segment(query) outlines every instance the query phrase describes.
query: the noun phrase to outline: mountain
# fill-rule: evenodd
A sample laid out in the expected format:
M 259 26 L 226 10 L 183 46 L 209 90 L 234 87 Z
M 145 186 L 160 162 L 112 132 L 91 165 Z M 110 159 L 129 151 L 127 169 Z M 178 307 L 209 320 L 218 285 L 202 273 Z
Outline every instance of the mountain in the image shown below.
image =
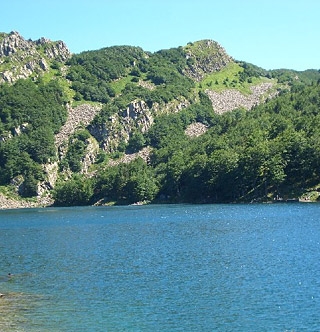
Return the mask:
M 55 61 L 63 62 L 71 56 L 70 52 L 64 42 L 60 41 L 54 42 L 44 38 L 34 41 L 30 40 L 26 40 L 17 32 L 14 31 L 8 34 L 0 33 L 0 57 L 2 60 L 0 64 L 0 83 L 8 82 L 11 83 L 19 79 L 41 74 L 49 70 L 50 66 L 54 65 Z
M 117 203 L 132 203 L 140 201 L 175 202 L 222 202 L 264 200 L 308 196 L 311 191 L 313 200 L 317 198 L 316 190 L 319 179 L 317 168 L 317 147 L 320 73 L 316 69 L 300 72 L 285 69 L 268 71 L 251 64 L 233 59 L 219 44 L 211 40 L 198 41 L 184 46 L 151 53 L 133 46 L 114 46 L 72 55 L 63 41 L 54 42 L 43 38 L 36 41 L 26 40 L 17 32 L 0 33 L 0 187 L 3 206 L 27 205 L 67 205 Z

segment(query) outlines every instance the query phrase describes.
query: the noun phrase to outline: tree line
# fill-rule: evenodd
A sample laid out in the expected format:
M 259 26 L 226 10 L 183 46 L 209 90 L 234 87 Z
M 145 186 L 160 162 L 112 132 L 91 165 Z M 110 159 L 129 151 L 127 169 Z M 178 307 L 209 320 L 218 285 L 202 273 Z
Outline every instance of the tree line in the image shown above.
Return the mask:
M 138 159 L 128 164 L 122 164 L 112 167 L 101 167 L 95 179 L 87 179 L 82 176 L 72 179 L 75 187 L 82 188 L 87 194 L 83 200 L 76 200 L 67 204 L 88 204 L 98 200 L 111 201 L 122 203 L 132 203 L 145 200 L 159 202 L 215 203 L 260 200 L 266 201 L 301 193 L 306 189 L 319 184 L 320 180 L 320 87 L 318 83 L 310 86 L 297 87 L 249 111 L 240 109 L 217 116 L 213 111 L 210 102 L 203 93 L 199 102 L 176 114 L 157 117 L 151 129 L 144 135 L 143 145 L 148 145 L 153 147 L 149 162 Z M 187 126 L 194 122 L 201 122 L 207 125 L 209 130 L 199 137 L 190 138 L 184 133 Z M 57 187 L 56 196 L 58 204 L 65 204 L 62 196 L 72 197 L 68 193 L 69 182 Z
M 15 177 L 20 176 L 23 183 L 21 195 L 26 196 L 32 196 L 36 195 L 38 182 L 43 179 L 44 173 L 42 165 L 57 158 L 54 136 L 60 129 L 67 117 L 67 113 L 65 105 L 67 101 L 64 91 L 57 82 L 53 80 L 49 83 L 45 83 L 41 80 L 36 83 L 29 79 L 25 80 L 18 80 L 15 84 L 11 85 L 6 84 L 0 85 L 0 160 L 0 185 L 8 185 Z

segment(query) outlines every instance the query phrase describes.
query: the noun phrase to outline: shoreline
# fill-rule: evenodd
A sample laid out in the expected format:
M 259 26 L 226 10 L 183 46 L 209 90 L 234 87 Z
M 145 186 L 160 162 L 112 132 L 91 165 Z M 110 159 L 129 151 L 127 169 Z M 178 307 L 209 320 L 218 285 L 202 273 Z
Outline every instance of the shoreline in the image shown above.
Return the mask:
M 131 204 L 109 204 L 103 203 L 97 204 L 98 203 L 86 205 L 89 207 L 92 206 L 120 206 L 124 205 L 131 206 L 140 206 L 158 204 L 197 204 L 201 205 L 206 204 L 281 204 L 285 203 L 289 204 L 296 203 L 318 203 L 318 201 L 308 199 L 298 198 L 293 199 L 289 199 L 268 201 L 260 201 L 256 200 L 245 202 L 214 203 L 202 202 L 203 203 L 195 202 L 191 203 L 181 202 L 161 202 L 157 201 L 153 202 L 138 202 Z M 0 192 L 0 211 L 11 210 L 23 209 L 40 208 L 45 208 L 54 207 L 54 202 L 52 198 L 48 197 L 40 198 L 39 197 L 37 201 L 17 200 L 7 197 Z M 70 206 L 63 206 L 66 207 L 72 207 Z
M 18 200 L 6 197 L 4 194 L 0 193 L 0 211 L 3 210 L 19 209 L 30 208 L 35 208 L 48 207 L 52 205 L 53 204 L 53 200 L 49 197 L 38 198 L 38 200 L 36 201 Z

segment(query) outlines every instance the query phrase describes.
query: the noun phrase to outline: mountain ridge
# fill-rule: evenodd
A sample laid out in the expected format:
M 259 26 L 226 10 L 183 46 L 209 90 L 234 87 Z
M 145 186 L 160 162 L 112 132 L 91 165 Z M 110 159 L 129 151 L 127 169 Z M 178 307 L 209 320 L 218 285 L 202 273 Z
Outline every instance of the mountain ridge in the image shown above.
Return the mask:
M 53 60 L 60 62 L 66 61 L 71 55 L 71 54 L 65 43 L 61 41 L 53 42 L 43 37 L 35 41 L 24 39 L 17 31 L 13 31 L 8 34 L 0 33 L 0 59 L 2 60 L 0 64 L 0 83 L 8 82 L 12 83 L 18 79 L 22 78 L 26 78 L 30 76 L 35 72 L 44 72 L 48 70 L 50 65 Z M 9 60 L 14 66 L 9 67 L 8 64 Z
M 228 116 L 218 118 L 226 112 L 232 112 L 243 119 L 243 111 L 254 110 L 260 105 L 268 104 L 279 96 L 315 83 L 320 77 L 319 72 L 315 70 L 300 72 L 286 70 L 268 71 L 248 63 L 235 60 L 215 41 L 205 40 L 189 43 L 185 46 L 149 53 L 138 47 L 128 46 L 112 46 L 93 51 L 86 51 L 72 55 L 63 41 L 53 42 L 43 37 L 36 41 L 26 40 L 16 32 L 0 35 L 0 167 L 3 174 L 0 179 L 4 193 L 12 192 L 15 197 L 38 197 L 38 204 L 45 205 L 53 203 L 65 205 L 101 202 L 101 195 L 106 189 L 99 188 L 102 174 L 115 167 L 120 172 L 125 167 L 138 167 L 139 176 L 134 179 L 134 172 L 127 180 L 126 186 L 132 186 L 130 193 L 115 187 L 103 197 L 102 201 L 114 200 L 118 201 L 151 200 L 156 198 L 174 196 L 176 200 L 181 200 L 181 189 L 167 190 L 164 180 L 169 174 L 163 174 L 158 165 L 162 165 L 158 155 L 167 145 L 178 144 L 175 149 L 179 152 L 179 141 L 196 140 L 208 137 L 214 128 L 219 132 Z M 168 132 L 169 142 L 163 134 L 172 126 L 179 126 L 174 130 L 176 137 Z M 77 197 L 71 202 L 69 197 L 63 195 L 63 190 Z M 213 197 L 196 199 L 202 201 L 215 201 Z M 129 166 L 122 166 L 120 161 L 124 161 Z M 143 165 L 138 159 L 142 155 Z M 270 191 L 275 189 L 270 184 Z M 147 173 L 150 179 L 145 178 Z

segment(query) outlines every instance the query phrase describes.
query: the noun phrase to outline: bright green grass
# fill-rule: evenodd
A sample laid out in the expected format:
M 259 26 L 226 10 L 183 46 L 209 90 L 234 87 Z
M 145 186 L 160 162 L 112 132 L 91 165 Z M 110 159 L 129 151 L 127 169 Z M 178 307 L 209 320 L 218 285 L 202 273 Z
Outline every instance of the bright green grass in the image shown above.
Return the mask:
M 5 33 L 0 32 L 0 42 L 8 35 Z
M 118 80 L 112 82 L 111 85 L 114 90 L 115 90 L 116 94 L 117 95 L 121 93 L 124 89 L 127 84 L 130 83 L 133 77 L 129 75 L 124 77 L 123 77 Z
M 117 80 L 111 82 L 110 84 L 115 91 L 117 96 L 118 95 L 122 93 L 128 83 L 132 83 L 132 79 L 136 77 L 129 74 L 128 75 L 121 78 Z M 141 80 L 146 80 L 147 76 L 147 74 L 145 73 L 141 73 L 141 76 L 138 78 Z M 135 84 L 137 84 L 136 82 Z
M 65 94 L 66 94 L 68 100 L 71 101 L 72 101 L 75 95 L 75 92 L 72 88 L 71 90 L 71 85 L 68 80 L 64 79 L 66 78 L 60 75 L 60 70 L 50 68 L 50 69 L 42 74 L 41 75 L 41 79 L 44 83 L 48 83 L 53 80 L 57 80 L 59 84 L 63 89 Z
M 230 62 L 226 67 L 217 72 L 210 74 L 203 79 L 201 83 L 204 87 L 205 85 L 209 86 L 212 83 L 217 86 L 216 82 L 218 82 L 218 86 L 224 85 L 223 84 L 223 83 L 227 78 L 230 82 L 233 80 L 239 80 L 239 73 L 243 71 L 243 70 L 244 69 L 237 64 L 232 62 Z
M 13 197 L 14 193 L 13 186 L 0 186 L 0 193 L 8 197 Z
M 202 40 L 191 43 L 188 43 L 184 48 L 185 51 L 190 52 L 196 57 L 199 58 L 204 58 L 211 55 L 214 51 L 218 51 L 218 45 L 214 42 L 210 41 L 210 45 L 208 48 L 207 42 L 210 40 Z
M 19 196 L 14 186 L 12 185 L 8 185 L 4 186 L 0 186 L 0 193 L 6 197 L 6 198 L 15 200 L 20 201 L 36 202 L 37 198 L 36 197 L 30 198 L 24 198 L 24 199 Z
M 219 71 L 208 75 L 200 82 L 197 84 L 198 90 L 205 90 L 207 89 L 219 92 L 221 92 L 227 89 L 235 89 L 239 91 L 244 94 L 250 94 L 251 92 L 250 87 L 261 83 L 270 80 L 266 78 L 260 78 L 252 77 L 250 82 L 240 82 L 239 78 L 239 74 L 244 70 L 241 66 L 234 62 L 230 62 L 226 67 Z

